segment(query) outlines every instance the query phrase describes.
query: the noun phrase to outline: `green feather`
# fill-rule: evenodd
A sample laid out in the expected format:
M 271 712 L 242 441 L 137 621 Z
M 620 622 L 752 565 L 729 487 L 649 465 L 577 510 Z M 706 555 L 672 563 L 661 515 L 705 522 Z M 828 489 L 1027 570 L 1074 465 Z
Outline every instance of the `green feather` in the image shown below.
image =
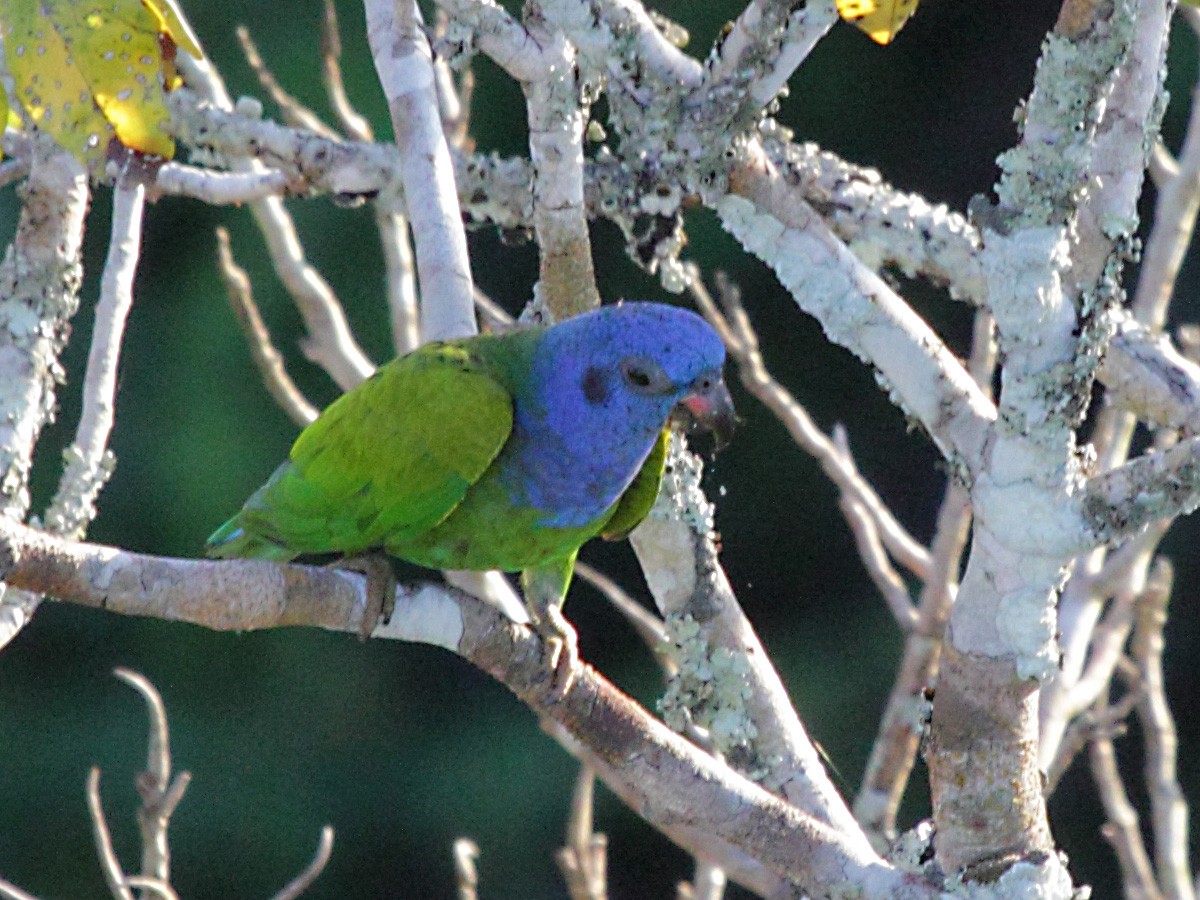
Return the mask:
M 338 399 L 297 438 L 289 458 L 233 518 L 209 537 L 208 552 L 214 556 L 289 559 L 302 554 L 359 553 L 381 545 L 386 537 L 396 541 L 428 531 L 447 517 L 497 456 L 512 429 L 512 364 L 528 357 L 535 333 L 525 340 L 508 341 L 506 354 L 514 359 L 502 367 L 490 341 L 476 339 L 469 350 L 456 343 L 431 344 L 382 366 L 369 380 Z
M 604 524 L 601 535 L 605 540 L 612 541 L 624 539 L 648 514 L 657 499 L 665 467 L 669 444 L 670 428 L 664 428 L 638 474 L 619 500 L 614 511 Z

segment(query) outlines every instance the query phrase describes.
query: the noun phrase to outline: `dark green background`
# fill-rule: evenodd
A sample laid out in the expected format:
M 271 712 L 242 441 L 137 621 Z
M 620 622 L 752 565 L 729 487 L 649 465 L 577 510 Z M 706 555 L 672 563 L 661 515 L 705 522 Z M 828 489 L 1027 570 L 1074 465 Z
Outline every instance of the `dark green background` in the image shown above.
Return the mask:
M 267 896 L 308 860 L 322 824 L 338 829 L 334 857 L 312 897 L 453 896 L 451 842 L 463 834 L 478 840 L 484 897 L 565 897 L 554 863 L 576 767 L 504 689 L 443 651 L 298 629 L 238 636 L 46 603 L 31 626 L 0 656 L 0 875 L 46 898 L 101 895 L 82 790 L 88 766 L 99 763 L 117 848 L 130 869 L 138 858 L 131 779 L 144 756 L 144 716 L 139 698 L 108 675 L 114 665 L 134 667 L 154 680 L 169 706 L 176 764 L 195 776 L 173 825 L 174 883 L 183 897 Z M 113 446 L 119 463 L 90 536 L 137 551 L 196 556 L 210 530 L 232 512 L 286 452 L 296 430 L 261 389 L 214 270 L 212 228 L 225 224 L 294 377 L 316 403 L 333 399 L 335 387 L 298 352 L 299 320 L 269 266 L 248 212 L 170 198 L 151 207 L 124 356 Z M 814 737 L 827 749 L 850 793 L 859 780 L 902 643 L 862 569 L 828 483 L 770 417 L 739 393 L 745 426 L 708 472 L 729 575 Z M 893 183 L 959 209 L 995 180 L 994 157 L 1016 138 L 1011 113 L 1030 88 L 1039 44 L 1055 13 L 1052 3 L 926 1 L 893 47 L 879 48 L 849 26 L 839 25 L 795 78 L 781 117 L 799 136 L 881 170 Z M 920 539 L 928 539 L 942 484 L 938 461 L 923 434 L 909 432 L 860 364 L 825 343 L 765 268 L 739 251 L 707 212 L 690 213 L 688 258 L 735 276 L 762 331 L 768 362 L 826 428 L 845 421 L 862 470 Z M 185 1 L 185 9 L 236 96 L 257 88 L 233 41 L 233 26 L 246 23 L 287 88 L 325 113 L 318 74 L 319 0 L 277 5 Z M 321 201 L 290 201 L 311 261 L 336 287 L 362 344 L 379 361 L 389 353 L 381 265 L 370 213 Z M 1194 525 L 1184 522 L 1166 542 L 1180 576 L 1168 641 L 1168 687 L 1181 727 L 1181 777 L 1199 799 L 1196 650 Z M 673 896 L 673 882 L 689 874 L 689 860 L 602 790 L 597 825 L 609 835 L 612 897 Z M 49 499 L 77 416 L 79 385 L 105 246 L 110 193 L 100 190 L 89 222 L 84 303 L 67 356 L 60 417 L 42 442 L 35 474 L 37 509 Z M 567 613 L 579 627 L 583 655 L 648 705 L 661 690 L 655 666 L 630 629 L 583 585 L 575 587 Z M 1096 897 L 1116 895 L 1117 870 L 1097 831 L 1102 819 L 1085 771 L 1076 766 L 1051 803 L 1055 829 L 1079 879 L 1097 885 Z M 508 247 L 487 229 L 471 235 L 473 269 L 482 287 L 514 312 L 525 302 L 537 272 L 534 249 Z M 482 148 L 524 153 L 523 109 L 518 89 L 482 61 L 472 129 Z M 383 135 L 389 132 L 356 3 L 341 2 L 349 90 Z M 614 227 L 597 225 L 594 249 L 605 297 L 663 297 L 656 283 L 627 261 Z M 689 27 L 699 56 L 741 4 L 673 1 L 657 7 Z M 1195 42 L 1178 28 L 1167 139 L 1178 146 L 1194 71 Z M 959 349 L 970 332 L 965 311 L 923 285 L 905 285 L 905 293 Z M 628 547 L 590 547 L 583 555 L 644 596 Z M 903 822 L 928 813 L 920 767 Z M 11 229 L 18 206 L 11 188 L 0 195 L 0 220 Z M 1119 744 L 1130 773 L 1141 764 L 1135 738 Z M 1198 272 L 1188 264 L 1180 294 L 1193 295 Z

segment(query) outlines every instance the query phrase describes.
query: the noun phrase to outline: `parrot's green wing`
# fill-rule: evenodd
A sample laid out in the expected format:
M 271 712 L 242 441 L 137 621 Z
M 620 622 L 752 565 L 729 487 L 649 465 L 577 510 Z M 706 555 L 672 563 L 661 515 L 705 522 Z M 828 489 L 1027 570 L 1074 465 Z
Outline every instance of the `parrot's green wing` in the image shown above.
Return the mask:
M 211 556 L 252 556 L 285 560 L 303 554 L 337 552 L 353 554 L 378 546 L 385 541 L 420 534 L 444 520 L 500 452 L 512 429 L 512 397 L 481 359 L 459 344 L 430 344 L 379 369 L 369 380 L 341 397 L 299 435 L 286 461 L 238 514 L 208 539 Z
M 613 541 L 625 538 L 647 515 L 657 499 L 665 467 L 670 435 L 670 428 L 664 428 L 634 480 L 621 496 L 612 515 L 605 524 L 601 536 L 606 540 Z

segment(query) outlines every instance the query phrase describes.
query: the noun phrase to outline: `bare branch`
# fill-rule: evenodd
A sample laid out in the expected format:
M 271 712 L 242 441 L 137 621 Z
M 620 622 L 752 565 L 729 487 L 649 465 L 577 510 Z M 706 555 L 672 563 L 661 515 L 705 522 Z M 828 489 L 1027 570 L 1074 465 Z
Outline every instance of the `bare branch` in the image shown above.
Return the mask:
M 945 283 L 951 297 L 979 306 L 987 301 L 987 287 L 978 256 L 983 241 L 978 229 L 963 215 L 952 211 L 944 204 L 932 205 L 920 195 L 898 191 L 884 180 L 877 170 L 854 165 L 811 143 L 798 144 L 774 139 L 764 141 L 764 149 L 777 167 L 795 182 L 804 197 L 823 217 L 833 231 L 865 265 L 877 271 L 886 265 L 894 265 L 911 278 L 921 273 L 938 283 Z
M 736 88 L 746 92 L 747 112 L 757 115 L 785 86 L 789 78 L 838 19 L 835 5 L 828 0 L 793 9 L 793 5 L 775 0 L 751 0 L 720 43 L 702 89 Z M 765 59 L 771 61 L 760 75 L 753 67 Z M 747 71 L 757 76 L 748 85 L 744 83 Z
M 132 875 L 126 877 L 125 882 L 126 886 L 139 889 L 166 900 L 179 900 L 179 896 L 169 884 L 159 879 L 146 876 Z
M 680 730 L 690 723 L 709 729 L 715 747 L 735 765 L 806 812 L 836 828 L 864 851 L 869 845 L 825 771 L 819 755 L 809 739 L 770 660 L 741 609 L 718 560 L 712 532 L 712 509 L 700 486 L 700 462 L 675 435 L 669 454 L 667 472 L 653 512 L 631 533 L 630 540 L 672 640 L 679 669 L 661 703 L 665 718 Z
M 1132 306 L 1135 312 L 1145 311 L 1137 317 L 1153 331 L 1160 331 L 1166 319 L 1166 313 L 1184 255 L 1190 243 L 1200 205 L 1200 95 L 1194 91 L 1186 136 L 1170 178 L 1160 184 L 1153 224 L 1142 259 L 1138 283 Z
M 109 437 L 113 427 L 120 354 L 127 319 L 133 303 L 133 284 L 140 252 L 142 220 L 145 202 L 145 187 L 131 178 L 125 178 L 114 190 L 110 241 L 95 312 L 95 321 L 85 373 L 81 413 L 74 440 L 65 452 L 66 464 L 56 493 L 44 517 L 45 525 L 54 532 L 73 537 L 81 537 L 96 514 L 96 499 L 114 470 L 115 458 L 108 448 Z
M 115 900 L 134 900 L 133 894 L 126 885 L 125 876 L 120 863 L 115 854 L 100 795 L 100 769 L 94 766 L 89 772 L 86 791 L 89 811 L 92 823 L 94 839 L 102 870 L 111 893 Z
M 1141 456 L 1111 471 L 1090 479 L 1082 499 L 1081 512 L 1092 543 L 1113 542 L 1129 536 L 1150 523 L 1194 511 L 1200 501 L 1200 438 L 1190 438 L 1163 452 Z
M 475 842 L 467 838 L 459 838 L 454 842 L 453 851 L 458 900 L 477 900 L 478 877 L 475 862 L 479 854 L 479 849 Z
M 1184 356 L 1161 334 L 1120 311 L 1115 311 L 1112 315 L 1116 329 L 1097 375 L 1108 390 L 1115 404 L 1153 425 L 1175 428 L 1188 427 L 1200 418 L 1200 367 Z M 1158 311 L 1147 310 L 1149 318 L 1158 318 Z
M 148 735 L 148 755 L 146 769 L 134 780 L 141 802 L 137 815 L 142 841 L 142 858 L 140 879 L 153 883 L 155 892 L 175 896 L 170 884 L 170 857 L 168 839 L 169 821 L 190 782 L 190 773 L 182 772 L 172 781 L 167 716 L 161 697 L 147 678 L 129 669 L 118 668 L 112 673 L 140 693 L 147 706 L 150 724 Z M 129 877 L 124 882 L 134 887 Z
M 476 333 L 470 266 L 453 177 L 453 166 L 439 116 L 429 44 L 420 26 L 419 13 L 413 0 L 394 3 L 389 0 L 370 0 L 366 3 L 368 36 L 380 81 L 388 100 L 396 143 L 399 150 L 406 208 L 414 237 L 422 305 L 421 323 L 423 340 L 457 337 Z
M 859 554 L 869 575 L 886 602 L 900 629 L 906 632 L 913 628 L 917 620 L 917 613 L 906 584 L 892 565 L 884 547 L 884 543 L 875 519 L 870 516 L 867 507 L 844 494 L 839 497 L 839 505 L 853 532 Z M 852 460 L 846 428 L 839 423 L 833 430 L 833 443 L 851 468 L 857 472 Z M 929 574 L 926 567 L 924 574 Z
M 219 227 L 215 232 L 217 240 L 218 270 L 225 285 L 229 301 L 246 339 L 253 359 L 269 393 L 296 424 L 302 427 L 316 419 L 318 412 L 306 399 L 287 373 L 282 356 L 271 342 L 270 336 L 254 301 L 249 277 L 233 259 L 227 230 Z
M 566 843 L 556 854 L 556 860 L 564 878 L 570 900 L 604 900 L 607 896 L 607 837 L 594 831 L 593 814 L 593 802 L 595 775 L 585 763 L 580 767 L 572 797 Z
M 334 831 L 331 826 L 327 825 L 322 828 L 317 849 L 311 861 L 294 879 L 272 897 L 272 900 L 294 900 L 303 894 L 318 878 L 331 858 L 334 840 Z
M 1111 737 L 1101 736 L 1092 741 L 1090 755 L 1092 775 L 1108 819 L 1101 832 L 1115 851 L 1121 868 L 1123 883 L 1123 896 L 1132 900 L 1158 900 L 1162 897 L 1155 884 L 1152 866 L 1139 830 L 1137 814 L 1125 791 L 1115 760 L 1115 753 Z
M 1140 685 L 1135 684 L 1116 702 L 1099 708 L 1095 706 L 1073 719 L 1058 745 L 1058 749 L 1046 771 L 1046 797 L 1053 795 L 1061 779 L 1076 757 L 1094 741 L 1100 739 L 1114 739 L 1124 734 L 1127 727 L 1127 721 L 1139 699 Z M 1127 657 L 1124 662 L 1129 665 Z
M 308 358 L 320 365 L 344 391 L 368 377 L 375 368 L 353 339 L 341 306 L 328 283 L 307 263 L 294 223 L 279 197 L 268 197 L 251 203 L 251 210 L 264 237 L 274 266 L 304 319 L 309 336 L 303 347 Z M 217 120 L 210 124 L 210 133 L 229 132 L 229 126 L 246 122 L 246 117 L 229 114 L 233 107 L 219 74 L 206 62 L 198 62 L 186 54 L 180 54 L 179 63 L 188 75 L 188 83 L 203 88 L 203 96 L 213 105 L 206 112 Z M 174 125 L 195 125 L 181 111 L 196 107 L 195 98 L 182 88 L 168 95 Z M 255 155 L 237 154 L 230 161 L 236 172 L 262 174 L 264 165 Z M 263 129 L 280 136 L 290 135 L 276 125 Z M 185 130 L 181 136 L 194 139 L 198 135 Z
M 859 262 L 827 228 L 770 161 L 759 153 L 730 176 L 731 193 L 715 204 L 724 226 L 750 251 L 770 265 L 800 307 L 820 321 L 828 337 L 877 368 L 890 387 L 893 399 L 923 424 L 953 466 L 966 465 L 978 459 L 987 426 L 995 419 L 995 408 L 929 326 L 878 277 Z
M 22 518 L 29 509 L 29 477 L 34 447 L 55 405 L 56 372 L 71 320 L 78 307 L 81 276 L 80 253 L 89 194 L 85 172 L 70 154 L 57 148 L 43 136 L 33 143 L 31 167 L 15 234 L 0 267 L 0 505 L 0 517 Z M 6 645 L 26 624 L 37 605 L 38 597 L 6 590 L 0 596 L 0 648 Z
M 1139 605 L 1136 626 L 1130 652 L 1137 665 L 1142 689 L 1138 709 L 1144 741 L 1146 786 L 1150 794 L 1157 876 L 1163 895 L 1174 900 L 1191 900 L 1195 896 L 1189 864 L 1188 839 L 1188 808 L 1177 775 L 1177 735 L 1174 721 L 1166 700 L 1162 661 L 1164 628 L 1174 575 L 1172 566 L 1163 558 L 1156 561 Z
M 15 885 L 3 879 L 0 879 L 0 897 L 4 900 L 40 900 L 33 895 L 26 892 Z
M 268 197 L 284 195 L 294 187 L 286 172 L 273 169 L 249 172 L 227 172 L 210 170 L 171 161 L 159 168 L 154 186 L 157 194 L 188 196 L 212 205 L 234 205 L 254 202 Z
M 651 651 L 666 675 L 671 676 L 676 672 L 677 666 L 668 648 L 669 637 L 662 621 L 630 596 L 613 580 L 584 562 L 577 562 L 575 568 L 576 575 L 590 584 L 606 598 L 636 630 L 639 636 Z
M 918 599 L 918 622 L 906 638 L 904 652 L 853 807 L 857 818 L 879 850 L 891 845 L 896 833 L 896 820 L 921 741 L 928 727 L 929 691 L 936 683 L 945 627 L 957 591 L 959 571 L 971 521 L 971 501 L 965 488 L 951 479 L 945 489 L 930 550 L 932 562 Z M 993 318 L 986 311 L 976 311 L 968 370 L 982 391 L 989 397 L 997 360 Z
M 335 6 L 332 0 L 325 0 L 322 24 L 322 76 L 330 104 L 344 132 L 357 141 L 373 141 L 373 132 L 368 120 L 355 110 L 346 93 L 340 65 L 342 47 Z
M 235 32 L 247 62 L 257 77 L 260 85 L 280 108 L 284 121 L 291 125 L 307 129 L 325 138 L 336 140 L 338 135 L 313 112 L 303 105 L 280 85 L 261 57 L 248 29 L 244 26 L 238 26 Z
M 442 6 L 466 22 L 477 23 L 480 46 L 522 84 L 528 111 L 530 157 L 533 167 L 533 222 L 540 251 L 540 286 L 542 299 L 553 320 L 560 320 L 600 304 L 595 282 L 584 202 L 583 134 L 587 108 L 581 105 L 575 70 L 575 50 L 560 31 L 554 18 L 540 24 L 535 16 L 527 30 L 489 0 L 444 0 Z M 542 14 L 550 16 L 552 8 L 547 5 Z
M 377 637 L 421 641 L 453 650 L 505 684 L 539 715 L 557 721 L 577 740 L 605 756 L 596 771 L 647 820 L 665 829 L 690 852 L 710 855 L 714 847 L 726 846 L 730 872 L 742 869 L 738 854 L 750 855 L 781 876 L 812 886 L 849 882 L 862 885 L 864 898 L 933 898 L 937 892 L 922 879 L 893 870 L 876 857 L 862 839 L 797 811 L 669 730 L 585 665 L 563 696 L 546 673 L 542 643 L 527 627 L 515 624 L 489 606 L 463 593 L 433 586 L 402 587 L 392 620 L 375 631 Z M 189 621 L 212 628 L 245 630 L 288 624 L 304 624 L 356 632 L 366 604 L 364 578 L 351 572 L 249 560 L 209 562 L 152 557 L 54 538 L 16 523 L 0 520 L 0 570 L 9 584 L 115 612 Z

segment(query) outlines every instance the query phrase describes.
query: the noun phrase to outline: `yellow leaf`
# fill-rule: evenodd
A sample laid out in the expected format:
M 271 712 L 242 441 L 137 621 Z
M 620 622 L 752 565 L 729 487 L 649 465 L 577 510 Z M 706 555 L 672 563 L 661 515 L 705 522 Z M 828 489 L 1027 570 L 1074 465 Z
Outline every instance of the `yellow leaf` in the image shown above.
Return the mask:
M 185 21 L 172 0 L 142 0 L 143 5 L 154 15 L 158 23 L 158 33 L 171 39 L 177 47 L 181 48 L 197 59 L 202 58 L 202 53 Z
M 174 155 L 174 142 L 168 131 L 164 92 L 179 85 L 173 62 L 178 47 L 199 58 L 200 48 L 171 0 L 0 0 L 0 15 L 5 49 L 17 96 L 32 120 L 91 168 L 103 163 L 113 134 L 123 145 L 144 154 L 168 158 Z
M 852 23 L 879 44 L 885 45 L 891 42 L 915 11 L 919 0 L 836 0 L 836 5 L 841 18 Z
M 90 86 L 95 103 L 113 126 L 122 144 L 143 153 L 169 158 L 174 155 L 174 143 L 166 128 L 169 117 L 163 97 L 162 56 L 159 40 L 159 22 L 140 0 L 105 0 L 104 5 L 54 0 L 54 24 L 70 47 L 74 62 Z
M 3 41 L 8 69 L 14 80 L 16 97 L 36 126 L 52 135 L 58 143 L 86 164 L 102 163 L 113 130 L 95 103 L 88 83 L 74 63 L 67 45 L 45 13 L 43 4 L 29 0 L 0 0 L 0 20 L 3 24 Z

